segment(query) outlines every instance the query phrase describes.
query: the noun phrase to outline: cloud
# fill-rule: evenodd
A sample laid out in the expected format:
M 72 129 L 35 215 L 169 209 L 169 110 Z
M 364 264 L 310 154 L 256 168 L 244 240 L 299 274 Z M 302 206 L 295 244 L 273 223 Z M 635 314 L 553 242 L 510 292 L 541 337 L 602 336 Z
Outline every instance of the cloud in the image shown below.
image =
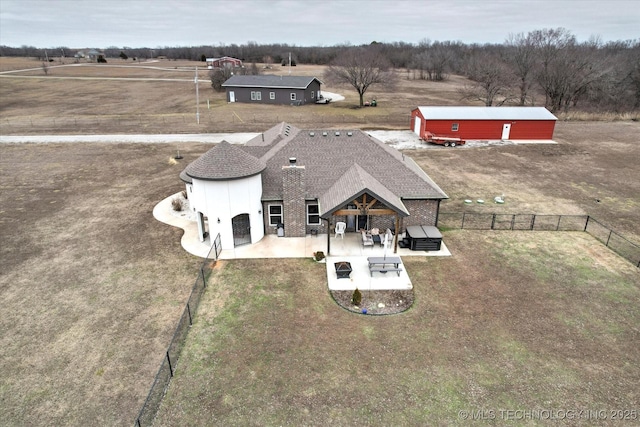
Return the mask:
M 633 0 L 612 0 L 605 2 L 586 0 L 483 0 L 395 0 L 355 0 L 310 2 L 303 0 L 272 1 L 268 0 L 158 0 L 150 1 L 128 0 L 93 1 L 63 0 L 3 0 L 0 15 L 0 44 L 12 46 L 30 45 L 38 47 L 68 46 L 73 48 L 119 46 L 146 47 L 242 44 L 252 40 L 258 43 L 277 43 L 303 46 L 334 45 L 349 42 L 353 44 L 367 44 L 372 41 L 416 43 L 423 39 L 461 41 L 465 43 L 502 43 L 511 34 L 546 28 L 565 27 L 583 41 L 597 34 L 605 41 L 635 39 L 640 27 L 640 9 Z

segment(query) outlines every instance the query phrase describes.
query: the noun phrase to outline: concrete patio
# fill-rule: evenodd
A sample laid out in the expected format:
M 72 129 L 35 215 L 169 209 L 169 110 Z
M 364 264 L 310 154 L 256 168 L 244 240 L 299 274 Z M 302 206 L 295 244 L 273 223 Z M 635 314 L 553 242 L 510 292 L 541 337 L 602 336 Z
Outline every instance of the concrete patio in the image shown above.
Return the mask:
M 371 290 L 412 289 L 412 283 L 404 267 L 399 276 L 394 272 L 383 273 L 375 272 L 371 276 L 368 266 L 367 257 L 383 257 L 385 253 L 384 247 L 378 244 L 373 246 L 363 247 L 360 233 L 345 233 L 344 238 L 330 235 L 330 254 L 327 250 L 327 234 L 309 235 L 302 237 L 278 237 L 274 235 L 266 235 L 258 242 L 237 247 L 233 249 L 222 250 L 219 259 L 278 258 L 312 258 L 315 252 L 322 251 L 326 256 L 326 267 L 329 290 L 353 290 L 357 287 L 361 290 Z M 190 218 L 189 212 L 174 212 L 171 207 L 171 200 L 179 194 L 175 194 L 163 200 L 154 207 L 153 214 L 158 221 L 183 229 L 184 233 L 181 239 L 181 244 L 186 251 L 198 257 L 206 258 L 211 249 L 210 235 L 204 242 L 199 242 L 196 221 Z M 443 241 L 440 251 L 414 251 L 399 246 L 395 254 L 392 247 L 386 250 L 387 256 L 411 257 L 416 256 L 452 256 Z M 351 264 L 353 270 L 348 279 L 338 279 L 335 271 L 334 262 L 346 261 Z

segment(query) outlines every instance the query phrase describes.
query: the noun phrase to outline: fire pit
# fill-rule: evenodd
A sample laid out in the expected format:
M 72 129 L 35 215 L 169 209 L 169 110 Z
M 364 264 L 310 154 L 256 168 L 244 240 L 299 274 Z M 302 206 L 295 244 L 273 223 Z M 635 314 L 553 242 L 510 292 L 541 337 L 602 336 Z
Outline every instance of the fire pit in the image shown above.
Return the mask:
M 337 276 L 338 279 L 345 278 L 350 278 L 350 274 L 352 271 L 351 263 L 342 261 L 343 262 L 338 262 L 334 263 Z

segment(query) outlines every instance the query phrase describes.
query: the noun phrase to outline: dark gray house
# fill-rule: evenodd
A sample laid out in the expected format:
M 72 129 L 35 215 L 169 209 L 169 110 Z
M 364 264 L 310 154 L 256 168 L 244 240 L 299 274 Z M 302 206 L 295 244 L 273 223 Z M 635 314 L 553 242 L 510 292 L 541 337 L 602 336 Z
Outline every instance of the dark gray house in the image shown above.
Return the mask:
M 233 102 L 256 103 L 269 104 L 300 105 L 316 102 L 320 93 L 321 81 L 314 77 L 304 76 L 249 75 L 234 75 L 221 85 L 226 89 L 227 102 Z

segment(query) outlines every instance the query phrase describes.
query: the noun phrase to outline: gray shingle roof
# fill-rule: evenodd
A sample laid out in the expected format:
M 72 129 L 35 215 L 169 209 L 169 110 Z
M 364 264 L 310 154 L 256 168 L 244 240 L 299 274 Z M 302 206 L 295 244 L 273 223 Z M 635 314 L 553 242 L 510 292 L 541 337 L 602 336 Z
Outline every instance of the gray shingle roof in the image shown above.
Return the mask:
M 192 178 L 186 174 L 186 170 L 184 170 L 179 174 L 180 179 L 186 183 L 192 183 Z
M 226 141 L 222 141 L 186 167 L 183 173 L 192 178 L 207 180 L 229 180 L 242 178 L 255 175 L 263 171 L 267 165 L 264 162 L 238 147 L 230 144 Z
M 360 130 L 303 130 L 283 122 L 259 135 L 243 146 L 233 145 L 223 141 L 186 167 L 179 177 L 184 181 L 190 183 L 192 178 L 207 180 L 226 180 L 252 176 L 262 172 L 263 200 L 282 200 L 282 167 L 288 165 L 290 158 L 295 157 L 297 166 L 305 166 L 305 199 L 319 201 L 322 216 L 329 215 L 347 201 L 353 200 L 366 192 L 403 215 L 409 215 L 402 199 L 443 199 L 448 197 L 413 160 Z
M 319 198 L 320 213 L 323 218 L 328 218 L 335 211 L 343 206 L 346 200 L 354 200 L 366 192 L 377 199 L 388 207 L 397 211 L 403 216 L 408 216 L 409 214 L 401 199 L 356 163 L 350 168 L 322 195 Z
M 234 75 L 222 84 L 222 87 L 250 87 L 273 88 L 283 88 L 306 89 L 315 79 L 321 84 L 323 83 L 315 77 L 303 76 L 287 76 L 265 75 Z
M 248 144 L 243 148 L 248 152 L 260 156 L 267 166 L 262 175 L 264 200 L 282 200 L 282 184 L 281 167 L 289 164 L 289 158 L 296 157 L 298 166 L 305 166 L 305 190 L 307 199 L 317 199 L 327 197 L 326 193 L 356 163 L 370 176 L 398 198 L 413 199 L 442 199 L 448 197 L 412 160 L 391 147 L 359 130 L 324 131 L 320 130 L 301 130 L 288 124 L 288 136 L 284 132 L 287 127 L 281 124 L 264 133 L 265 144 L 269 143 L 267 136 L 273 139 L 271 145 L 262 145 L 262 137 L 260 136 L 260 146 Z

